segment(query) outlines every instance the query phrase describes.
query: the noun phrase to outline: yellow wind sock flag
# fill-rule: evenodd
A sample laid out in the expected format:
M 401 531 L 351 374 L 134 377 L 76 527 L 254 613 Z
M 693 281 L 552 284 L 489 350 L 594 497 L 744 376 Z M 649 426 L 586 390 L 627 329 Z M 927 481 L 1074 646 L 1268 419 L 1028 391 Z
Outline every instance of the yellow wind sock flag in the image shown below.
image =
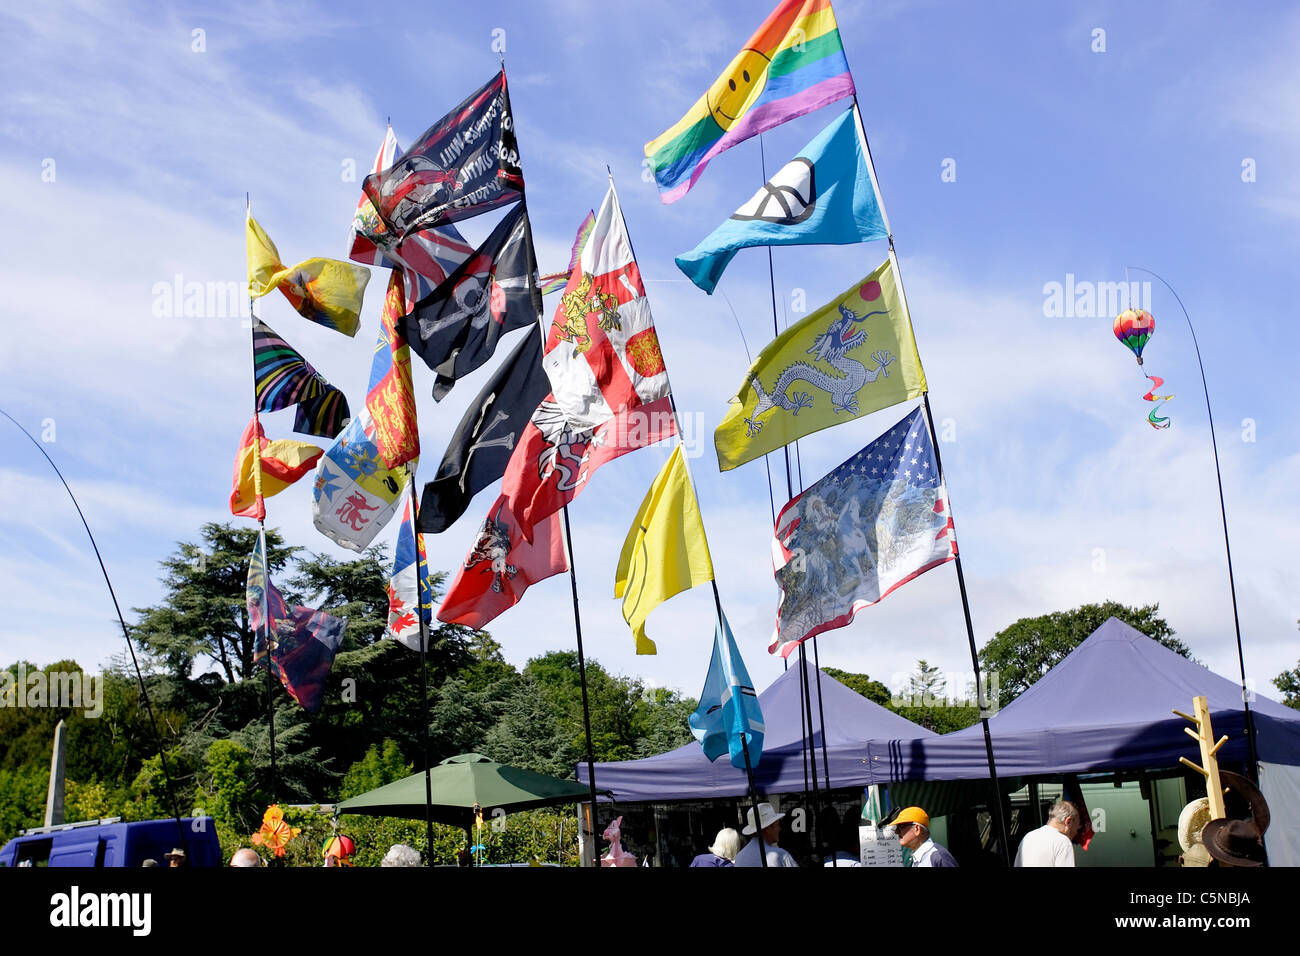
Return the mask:
M 296 311 L 309 320 L 352 337 L 357 333 L 365 288 L 370 276 L 367 268 L 347 262 L 324 258 L 311 258 L 289 268 L 282 264 L 276 246 L 250 213 L 247 218 L 246 240 L 250 294 L 258 298 L 278 287 Z
M 615 597 L 623 597 L 623 615 L 635 634 L 637 654 L 656 654 L 656 644 L 646 636 L 644 624 L 651 611 L 674 595 L 713 579 L 714 573 L 696 498 L 686 469 L 682 446 L 678 444 L 643 501 L 623 546 L 616 572 Z
M 769 343 L 751 366 L 731 406 L 714 433 L 720 471 L 729 470 L 812 433 L 922 395 L 928 387 L 916 347 L 909 316 L 899 296 L 892 263 L 888 259 L 873 273 Z

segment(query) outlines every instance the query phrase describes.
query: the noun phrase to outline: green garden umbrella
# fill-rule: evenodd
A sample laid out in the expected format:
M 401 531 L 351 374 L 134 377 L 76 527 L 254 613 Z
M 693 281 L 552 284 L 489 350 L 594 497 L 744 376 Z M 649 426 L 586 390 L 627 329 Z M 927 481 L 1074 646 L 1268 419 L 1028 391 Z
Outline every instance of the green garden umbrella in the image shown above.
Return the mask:
M 489 819 L 496 808 L 509 812 L 554 805 L 580 803 L 591 799 L 588 787 L 584 784 L 497 763 L 478 753 L 470 753 L 446 758 L 430 771 L 432 790 L 432 820 L 468 829 L 473 825 L 475 804 Z M 415 774 L 336 804 L 335 812 L 418 819 L 425 819 L 425 772 Z

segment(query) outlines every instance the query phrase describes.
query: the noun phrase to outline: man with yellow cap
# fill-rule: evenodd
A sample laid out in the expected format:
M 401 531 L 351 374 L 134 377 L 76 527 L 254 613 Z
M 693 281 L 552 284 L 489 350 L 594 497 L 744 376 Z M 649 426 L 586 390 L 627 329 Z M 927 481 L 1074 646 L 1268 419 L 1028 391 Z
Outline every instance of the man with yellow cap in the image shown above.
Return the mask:
M 902 845 L 912 851 L 912 867 L 957 867 L 958 864 L 949 851 L 932 840 L 929 834 L 929 815 L 920 807 L 906 807 L 896 816 L 892 824 Z

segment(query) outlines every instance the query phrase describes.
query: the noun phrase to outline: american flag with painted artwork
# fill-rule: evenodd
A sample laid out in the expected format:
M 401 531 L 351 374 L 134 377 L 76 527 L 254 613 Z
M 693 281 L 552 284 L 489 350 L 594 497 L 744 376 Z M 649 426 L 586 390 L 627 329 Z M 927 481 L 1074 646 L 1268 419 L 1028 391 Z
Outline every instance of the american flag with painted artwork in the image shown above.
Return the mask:
M 786 505 L 778 518 L 773 544 L 775 575 L 783 594 L 769 651 L 787 656 L 804 640 L 824 631 L 849 625 L 859 610 L 877 602 L 905 582 L 956 557 L 957 547 L 950 511 L 926 421 L 920 407 Z

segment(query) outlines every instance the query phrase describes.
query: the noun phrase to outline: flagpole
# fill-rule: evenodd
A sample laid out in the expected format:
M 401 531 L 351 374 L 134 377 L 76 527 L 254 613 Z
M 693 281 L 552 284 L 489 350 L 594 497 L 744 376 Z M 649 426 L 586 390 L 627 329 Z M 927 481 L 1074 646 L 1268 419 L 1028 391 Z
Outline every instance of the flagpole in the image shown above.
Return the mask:
M 598 847 L 595 843 L 595 830 L 597 826 L 597 792 L 594 774 L 594 749 L 592 739 L 587 680 L 585 670 L 585 657 L 582 639 L 580 613 L 569 516 L 566 503 L 562 508 L 564 523 L 565 537 L 572 592 L 576 642 L 578 658 L 584 729 L 587 757 L 591 814 L 591 837 L 593 841 L 593 866 L 599 866 Z
M 121 612 L 115 592 L 96 542 L 78 502 L 60 471 L 43 447 L 21 424 L 1 408 L 0 413 L 23 432 L 46 459 L 69 495 L 88 535 L 109 591 L 132 661 L 141 695 L 156 742 L 169 803 L 178 829 L 178 839 L 184 842 L 184 830 L 175 797 L 170 770 L 158 725 L 141 671 L 130 634 Z
M 760 851 L 761 867 L 767 869 L 766 850 L 762 837 L 758 807 L 746 732 L 742 730 L 741 747 L 744 754 L 748 790 Z M 690 457 L 687 453 L 682 438 L 682 426 L 669 376 L 665 365 L 664 375 L 668 386 L 668 399 L 673 418 L 678 444 L 682 449 L 682 460 L 698 510 L 699 506 L 699 495 L 690 464 Z M 721 630 L 725 619 L 715 575 L 709 579 L 717 616 L 717 625 Z M 610 186 L 617 202 L 618 196 L 611 168 L 607 165 Z M 709 546 L 702 513 L 700 513 L 700 526 L 707 552 Z M 635 260 L 635 250 L 631 246 L 631 238 L 624 217 L 623 222 L 624 232 L 628 237 L 630 250 Z M 619 202 L 619 211 L 622 218 L 621 202 Z M 593 782 L 593 807 L 595 799 Z M 566 532 L 567 536 L 567 512 L 566 508 Z M 575 613 L 576 609 L 576 590 L 575 586 Z
M 427 689 L 427 650 L 429 643 L 429 625 L 426 619 L 423 589 L 426 574 L 426 570 L 420 546 L 420 534 L 418 522 L 418 504 L 415 492 L 415 471 L 409 461 L 406 466 L 407 471 L 412 540 L 415 552 L 416 576 L 416 596 L 420 638 L 420 689 L 422 713 L 421 726 L 421 743 L 424 767 L 426 799 L 426 834 L 428 850 L 425 855 L 425 865 L 428 866 L 433 844 L 432 815 L 432 788 L 428 738 L 429 708 Z
M 266 565 L 266 586 L 263 592 L 263 620 L 267 677 L 266 682 L 269 731 L 271 803 L 277 803 L 278 778 L 276 766 L 275 721 L 272 664 L 274 645 L 272 631 L 269 625 L 267 593 L 271 582 L 271 565 L 265 538 L 265 505 L 262 493 L 262 473 L 260 447 L 260 421 L 258 413 L 256 361 L 256 332 L 257 318 L 253 311 L 254 300 L 250 281 L 249 290 L 250 330 L 250 361 L 253 374 L 254 396 L 253 406 L 254 492 L 255 506 L 258 510 L 259 536 Z M 251 219 L 251 196 L 246 191 L 246 231 L 247 219 Z
M 808 680 L 805 651 L 801 641 L 799 645 L 800 691 L 803 701 L 800 706 L 801 724 L 801 758 L 804 774 L 804 800 L 807 805 L 812 803 L 809 797 L 809 766 L 811 765 L 812 797 L 817 798 L 817 778 L 814 736 L 810 706 L 808 702 Z M 769 269 L 769 285 L 771 301 L 774 339 L 780 337 L 775 293 L 772 249 L 770 245 L 766 247 Z M 788 501 L 794 498 L 789 449 L 788 444 L 782 446 L 785 468 Z M 757 138 L 760 150 L 761 171 L 764 185 L 767 181 L 764 144 L 761 133 Z M 825 738 L 825 730 L 823 721 L 823 742 Z
M 1000 847 L 1005 864 L 1011 866 L 1008 830 L 996 768 L 988 717 L 988 702 L 985 698 L 985 689 L 981 680 L 979 661 L 960 553 L 955 544 L 956 536 L 954 523 L 954 560 L 968 638 L 990 778 L 993 789 L 994 815 L 998 825 Z M 854 92 L 853 99 L 854 117 L 881 217 L 888 236 L 889 257 L 897 285 L 901 304 L 910 321 L 910 314 L 895 248 L 894 239 L 874 165 L 857 98 Z M 941 461 L 939 441 L 935 430 L 927 391 L 922 394 L 924 412 L 941 480 L 943 484 L 949 520 L 953 520 L 952 505 Z
M 1196 353 L 1205 396 L 1217 482 L 1235 630 L 1240 669 L 1242 694 L 1251 772 L 1252 778 L 1258 782 L 1258 761 L 1255 742 L 1256 731 L 1249 703 L 1249 698 L 1232 563 L 1225 502 L 1213 418 L 1206 377 L 1197 339 L 1188 313 L 1181 299 L 1169 283 L 1160 276 L 1150 270 L 1138 267 L 1126 267 L 1149 274 L 1160 281 L 1173 295 L 1182 310 L 1190 332 Z

